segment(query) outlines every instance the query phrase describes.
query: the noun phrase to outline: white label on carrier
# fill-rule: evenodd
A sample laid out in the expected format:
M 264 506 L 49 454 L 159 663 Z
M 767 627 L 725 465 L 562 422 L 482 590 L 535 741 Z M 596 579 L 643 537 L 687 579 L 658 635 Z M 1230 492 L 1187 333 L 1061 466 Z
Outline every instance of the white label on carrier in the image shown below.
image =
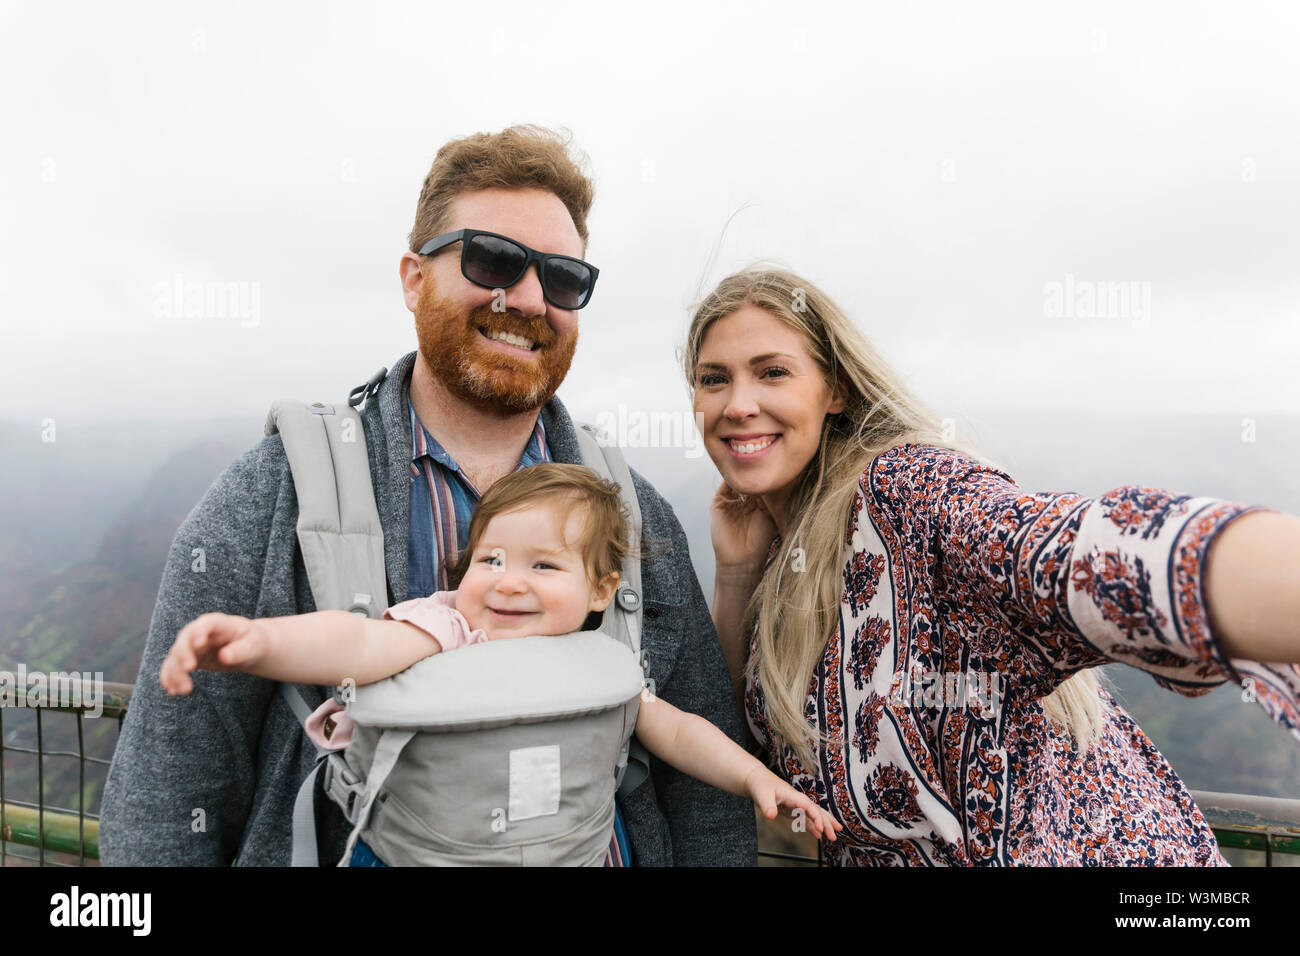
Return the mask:
M 557 745 L 512 750 L 509 754 L 509 799 L 508 818 L 512 821 L 522 820 L 558 813 L 561 789 L 560 770 L 560 749 Z

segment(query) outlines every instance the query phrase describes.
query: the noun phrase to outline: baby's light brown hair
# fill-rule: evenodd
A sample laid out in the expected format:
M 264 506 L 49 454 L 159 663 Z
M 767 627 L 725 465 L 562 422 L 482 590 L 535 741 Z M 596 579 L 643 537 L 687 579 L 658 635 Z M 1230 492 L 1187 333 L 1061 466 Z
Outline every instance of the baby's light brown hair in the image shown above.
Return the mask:
M 480 500 L 471 518 L 466 548 L 449 571 L 450 584 L 456 588 L 471 564 L 474 551 L 490 521 L 498 515 L 545 503 L 559 505 L 561 534 L 574 507 L 582 509 L 584 519 L 582 537 L 576 550 L 582 554 L 591 585 L 596 585 L 612 572 L 621 574 L 624 562 L 631 550 L 629 517 L 622 502 L 619 484 L 600 478 L 594 470 L 582 465 L 544 462 L 520 470 L 498 480 Z

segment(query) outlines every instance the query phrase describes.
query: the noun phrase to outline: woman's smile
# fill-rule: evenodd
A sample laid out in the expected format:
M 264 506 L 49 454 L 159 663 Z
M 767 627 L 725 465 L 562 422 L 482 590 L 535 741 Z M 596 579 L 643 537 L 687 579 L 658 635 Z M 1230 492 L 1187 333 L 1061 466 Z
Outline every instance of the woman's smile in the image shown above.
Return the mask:
M 740 461 L 750 461 L 758 459 L 768 452 L 780 438 L 780 433 L 774 434 L 748 434 L 741 436 L 728 436 L 723 439 L 733 457 Z

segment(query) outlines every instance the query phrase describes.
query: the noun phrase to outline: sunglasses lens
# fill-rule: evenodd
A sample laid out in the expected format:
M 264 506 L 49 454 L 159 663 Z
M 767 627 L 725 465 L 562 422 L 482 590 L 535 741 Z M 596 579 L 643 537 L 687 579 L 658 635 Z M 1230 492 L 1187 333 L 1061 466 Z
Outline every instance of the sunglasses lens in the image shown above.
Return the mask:
M 582 307 L 589 294 L 593 283 L 592 271 L 586 264 L 575 260 L 553 258 L 547 261 L 545 271 L 545 284 L 547 293 L 554 302 L 562 308 L 575 309 Z
M 494 236 L 478 235 L 472 238 L 465 249 L 463 264 L 466 275 L 473 281 L 490 288 L 505 288 L 514 283 L 519 277 L 527 260 L 527 253 L 515 243 Z

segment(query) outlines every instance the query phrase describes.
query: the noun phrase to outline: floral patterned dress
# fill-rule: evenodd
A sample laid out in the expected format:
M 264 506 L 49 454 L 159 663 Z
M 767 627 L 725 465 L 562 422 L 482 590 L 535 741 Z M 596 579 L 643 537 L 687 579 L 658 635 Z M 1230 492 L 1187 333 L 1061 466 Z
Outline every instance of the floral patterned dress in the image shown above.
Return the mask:
M 1097 498 L 1023 491 L 1004 473 L 945 448 L 902 444 L 875 458 L 863 473 L 847 532 L 839 626 L 813 676 L 804 712 L 812 726 L 847 746 L 814 745 L 814 766 L 805 768 L 784 744 L 773 757 L 776 772 L 833 813 L 845 827 L 836 843 L 822 843 L 832 865 L 1224 865 L 1212 832 L 1177 774 L 1113 697 L 1101 689 L 1105 728 L 1085 755 L 1044 712 L 1041 699 L 1081 669 L 1117 660 L 1145 670 L 1161 685 L 1187 696 L 1199 696 L 1232 678 L 1300 742 L 1300 666 L 1226 659 L 1211 628 L 1203 589 L 1209 545 L 1231 520 L 1256 508 L 1140 487 L 1120 487 Z M 746 688 L 746 715 L 757 740 L 771 751 L 773 736 L 756 672 Z

